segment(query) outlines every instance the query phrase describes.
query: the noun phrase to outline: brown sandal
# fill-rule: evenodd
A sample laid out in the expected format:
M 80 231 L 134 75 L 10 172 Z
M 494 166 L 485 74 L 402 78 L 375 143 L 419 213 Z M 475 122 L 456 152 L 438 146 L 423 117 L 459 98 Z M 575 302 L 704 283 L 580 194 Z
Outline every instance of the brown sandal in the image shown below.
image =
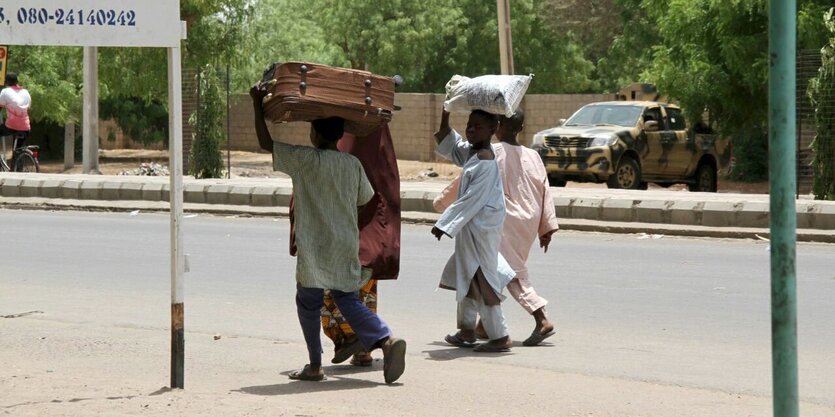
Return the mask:
M 344 342 L 344 344 L 340 348 L 335 351 L 335 354 L 332 360 L 332 363 L 337 364 L 344 362 L 350 358 L 357 353 L 361 352 L 365 349 L 358 337 L 355 337 L 353 340 Z

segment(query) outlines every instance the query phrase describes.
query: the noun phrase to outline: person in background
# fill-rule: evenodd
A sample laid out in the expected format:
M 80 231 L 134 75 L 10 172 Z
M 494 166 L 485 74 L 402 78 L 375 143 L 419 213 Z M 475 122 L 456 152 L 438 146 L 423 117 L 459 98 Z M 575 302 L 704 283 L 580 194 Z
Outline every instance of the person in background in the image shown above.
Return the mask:
M 12 150 L 22 147 L 31 130 L 30 120 L 28 112 L 32 104 L 31 97 L 27 89 L 18 84 L 18 74 L 10 72 L 5 75 L 5 86 L 0 92 L 0 108 L 5 108 L 6 112 L 6 119 L 4 124 L 0 128 L 0 137 L 15 135 L 15 140 Z M 16 135 L 19 133 L 23 135 Z

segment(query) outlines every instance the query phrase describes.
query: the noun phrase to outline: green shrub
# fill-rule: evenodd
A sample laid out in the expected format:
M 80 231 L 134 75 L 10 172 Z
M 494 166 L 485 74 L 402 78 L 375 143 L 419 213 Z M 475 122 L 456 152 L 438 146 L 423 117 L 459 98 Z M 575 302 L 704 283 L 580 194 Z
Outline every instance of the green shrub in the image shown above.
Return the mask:
M 729 176 L 729 179 L 746 182 L 759 182 L 768 180 L 768 138 L 766 130 L 752 129 L 739 132 L 731 137 L 735 162 L 733 170 Z
M 188 120 L 194 130 L 190 161 L 191 165 L 190 172 L 197 178 L 221 178 L 224 166 L 221 153 L 221 145 L 223 138 L 223 125 L 222 121 L 225 114 L 225 103 L 222 98 L 219 78 L 216 70 L 212 65 L 207 65 L 198 72 L 198 109 Z

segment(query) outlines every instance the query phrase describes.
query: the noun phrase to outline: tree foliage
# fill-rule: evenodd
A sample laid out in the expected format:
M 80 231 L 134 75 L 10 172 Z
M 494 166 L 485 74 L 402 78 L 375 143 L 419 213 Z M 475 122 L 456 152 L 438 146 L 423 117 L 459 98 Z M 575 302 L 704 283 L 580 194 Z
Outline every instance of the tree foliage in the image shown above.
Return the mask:
M 367 70 L 384 75 L 402 74 L 407 80 L 401 91 L 422 92 L 441 92 L 451 76 L 457 74 L 472 76 L 499 72 L 499 60 L 496 3 L 479 0 L 430 0 L 419 2 L 404 0 L 353 2 L 330 0 L 259 0 L 255 7 L 260 11 L 254 22 L 250 62 L 241 68 L 251 82 L 258 78 L 262 69 L 269 63 L 278 61 L 303 60 Z M 590 79 L 594 64 L 585 59 L 577 42 L 546 24 L 542 11 L 543 2 L 538 0 L 513 0 L 511 12 L 516 73 L 536 73 L 536 78 L 531 87 L 531 92 L 592 91 L 594 86 Z M 246 84 L 238 82 L 237 89 Z
M 221 143 L 224 136 L 223 127 L 223 113 L 216 110 L 224 105 L 221 94 L 217 69 L 211 65 L 204 65 L 198 75 L 199 104 L 197 112 L 190 117 L 189 122 L 194 130 L 194 134 L 190 160 L 191 166 L 189 171 L 197 178 L 220 178 L 224 167 L 221 155 Z
M 705 114 L 709 115 L 711 124 L 721 133 L 733 138 L 738 164 L 735 175 L 741 179 L 760 180 L 767 178 L 767 154 L 768 90 L 768 21 L 766 0 L 620 0 L 624 25 L 623 33 L 614 40 L 609 56 L 598 63 L 599 73 L 609 79 L 601 84 L 610 88 L 621 85 L 631 76 L 634 81 L 655 83 L 663 94 L 677 100 L 687 112 L 690 120 L 698 120 Z M 828 2 L 819 0 L 799 0 L 798 5 L 798 48 L 820 47 L 822 28 L 811 16 L 821 16 Z M 618 64 L 627 69 L 618 72 Z
M 816 199 L 835 200 L 835 57 L 835 8 L 831 8 L 826 14 L 824 20 L 830 36 L 828 43 L 821 49 L 821 58 L 822 64 L 816 77 L 809 82 L 809 96 L 815 109 L 815 117 L 816 135 L 810 147 L 816 152 L 812 164 L 814 174 L 812 192 Z

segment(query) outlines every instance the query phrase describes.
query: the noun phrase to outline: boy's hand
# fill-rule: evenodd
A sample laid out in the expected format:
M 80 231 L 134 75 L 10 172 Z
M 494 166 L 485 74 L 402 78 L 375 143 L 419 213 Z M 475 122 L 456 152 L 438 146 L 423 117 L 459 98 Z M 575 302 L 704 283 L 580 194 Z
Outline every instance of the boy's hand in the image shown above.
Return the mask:
M 541 248 L 544 248 L 544 252 L 547 253 L 548 248 L 551 241 L 552 236 L 556 231 L 557 230 L 553 230 L 543 235 L 539 238 Z
M 449 125 L 449 121 L 450 113 L 444 109 L 442 112 L 441 123 L 439 129 L 435 134 L 436 143 L 440 144 L 443 139 L 448 135 L 451 130 Z
M 432 234 L 440 241 L 442 237 L 445 233 L 441 230 L 436 227 L 433 227 L 431 231 Z

